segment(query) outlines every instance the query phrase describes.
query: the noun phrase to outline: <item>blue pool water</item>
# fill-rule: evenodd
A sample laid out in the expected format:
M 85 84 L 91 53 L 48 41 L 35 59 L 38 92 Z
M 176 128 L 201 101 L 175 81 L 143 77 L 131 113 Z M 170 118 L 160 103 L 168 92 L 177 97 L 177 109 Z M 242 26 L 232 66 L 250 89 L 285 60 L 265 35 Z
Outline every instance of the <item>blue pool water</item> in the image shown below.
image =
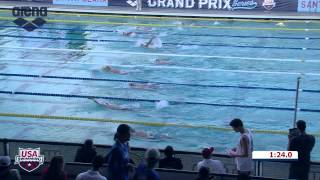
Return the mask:
M 197 151 L 206 146 L 215 146 L 219 152 L 224 153 L 225 148 L 233 147 L 237 141 L 238 134 L 227 130 L 202 128 L 198 126 L 214 126 L 227 129 L 230 120 L 235 117 L 242 118 L 247 128 L 258 130 L 287 131 L 292 125 L 296 83 L 297 77 L 301 77 L 301 88 L 306 91 L 300 92 L 298 119 L 305 119 L 308 124 L 307 132 L 319 135 L 320 93 L 320 21 L 283 21 L 284 26 L 274 21 L 232 20 L 162 18 L 114 16 L 104 16 L 68 14 L 51 14 L 46 18 L 48 22 L 40 29 L 30 32 L 16 27 L 9 12 L 0 12 L 0 107 L 1 119 L 0 134 L 2 138 L 30 139 L 56 141 L 81 142 L 87 138 L 92 138 L 98 144 L 113 144 L 113 134 L 118 124 L 98 121 L 56 120 L 42 118 L 14 117 L 18 115 L 39 115 L 109 119 L 135 122 L 132 126 L 137 130 L 171 137 L 167 139 L 132 139 L 131 146 L 164 148 L 169 143 L 179 150 Z M 254 136 L 255 150 L 285 150 L 287 143 L 287 135 L 256 132 Z M 98 105 L 88 98 L 90 96 L 102 97 L 111 103 L 133 108 L 133 111 L 110 110 Z M 154 36 L 158 37 L 162 43 L 162 47 L 149 49 L 137 46 L 137 42 L 146 41 Z M 133 89 L 128 86 L 129 82 L 155 83 L 158 88 L 149 90 Z M 110 65 L 114 68 L 130 73 L 122 75 L 103 72 L 102 68 L 106 65 Z M 312 155 L 313 160 L 320 160 L 320 145 L 317 143 Z M 170 106 L 160 109 L 156 109 L 156 102 L 161 100 L 168 101 Z M 147 126 L 136 122 L 168 124 L 173 123 L 177 126 Z M 123 36 L 118 31 L 131 31 L 137 34 L 133 37 Z M 155 64 L 156 59 L 168 60 L 171 64 L 161 65 Z M 194 127 L 185 127 L 181 125 L 190 125 Z

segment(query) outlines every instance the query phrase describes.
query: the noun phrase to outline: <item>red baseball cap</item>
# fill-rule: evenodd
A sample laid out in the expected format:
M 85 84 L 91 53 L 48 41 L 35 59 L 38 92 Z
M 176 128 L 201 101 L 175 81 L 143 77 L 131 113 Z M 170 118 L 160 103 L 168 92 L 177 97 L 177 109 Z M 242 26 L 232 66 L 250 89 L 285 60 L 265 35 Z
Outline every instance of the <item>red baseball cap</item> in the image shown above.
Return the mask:
M 210 156 L 214 150 L 214 148 L 212 147 L 208 148 L 204 148 L 202 151 L 202 156 L 205 158 L 211 157 Z

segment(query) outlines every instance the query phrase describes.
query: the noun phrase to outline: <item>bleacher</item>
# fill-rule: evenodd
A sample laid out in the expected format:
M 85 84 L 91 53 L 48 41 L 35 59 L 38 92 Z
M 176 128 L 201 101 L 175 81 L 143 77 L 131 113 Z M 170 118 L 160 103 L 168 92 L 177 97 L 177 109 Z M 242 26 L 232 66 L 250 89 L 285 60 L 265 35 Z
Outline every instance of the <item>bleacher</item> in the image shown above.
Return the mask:
M 68 173 L 69 179 L 75 179 L 76 175 L 91 168 L 90 164 L 76 163 L 73 162 L 77 149 L 83 144 L 75 143 L 51 142 L 24 140 L 0 139 L 0 155 L 8 154 L 13 159 L 17 154 L 19 148 L 34 148 L 41 147 L 41 154 L 45 156 L 46 164 L 54 156 L 59 155 L 63 156 L 66 163 L 65 169 Z M 176 157 L 180 157 L 185 168 L 182 170 L 175 170 L 157 169 L 161 179 L 179 179 L 190 180 L 196 178 L 195 166 L 202 158 L 201 153 L 192 152 L 176 151 Z M 252 179 L 288 179 L 289 162 L 279 161 L 254 161 L 254 170 Z M 227 174 L 223 175 L 219 175 L 215 174 L 216 179 L 223 179 L 227 180 L 236 179 L 236 171 L 233 159 L 228 156 L 220 154 L 214 154 L 212 158 L 220 160 L 224 163 L 227 169 Z M 131 148 L 130 155 L 133 160 L 137 164 L 143 159 L 144 155 L 145 149 L 141 148 Z M 320 162 L 312 162 L 309 179 L 312 180 L 319 180 L 320 176 Z M 27 180 L 39 179 L 40 173 L 45 166 L 45 165 L 31 173 L 21 171 L 22 176 Z M 103 145 L 95 145 L 98 154 L 105 155 L 109 152 L 111 146 Z M 102 168 L 103 174 L 107 176 L 106 167 Z

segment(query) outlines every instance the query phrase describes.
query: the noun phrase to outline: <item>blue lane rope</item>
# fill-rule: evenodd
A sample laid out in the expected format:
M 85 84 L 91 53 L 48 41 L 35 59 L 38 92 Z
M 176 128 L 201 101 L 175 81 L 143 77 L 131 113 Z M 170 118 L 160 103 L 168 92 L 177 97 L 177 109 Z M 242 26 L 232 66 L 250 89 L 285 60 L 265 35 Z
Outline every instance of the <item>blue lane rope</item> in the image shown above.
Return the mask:
M 289 37 L 271 36 L 256 36 L 234 35 L 216 34 L 197 34 L 179 33 L 173 33 L 175 34 L 170 34 L 168 35 L 183 36 L 207 37 L 221 37 L 240 38 L 247 38 L 266 39 L 289 39 L 304 40 L 307 38 L 305 37 Z M 57 30 L 73 31 L 86 32 L 116 32 L 112 30 L 96 30 L 90 29 L 72 28 L 57 28 L 41 27 L 38 29 Z M 140 32 L 134 32 L 137 34 L 144 34 L 157 35 L 156 33 Z M 307 37 L 309 41 L 310 40 L 315 40 L 320 39 L 320 36 L 319 38 L 315 37 Z M 14 26 L 0 26 L 0 27 L 7 28 L 18 28 L 20 27 Z
M 243 86 L 223 85 L 213 85 L 199 84 L 179 83 L 162 82 L 154 81 L 149 81 L 129 80 L 116 79 L 98 78 L 79 77 L 61 76 L 40 75 L 30 74 L 25 74 L 5 73 L 0 73 L 0 76 L 25 77 L 38 78 L 59 79 L 77 80 L 98 81 L 116 82 L 133 83 L 138 83 L 147 84 L 147 83 L 163 85 L 173 85 L 182 86 L 199 87 L 203 87 L 224 88 L 228 88 L 249 89 L 267 90 L 280 91 L 290 91 L 295 92 L 296 90 L 297 89 L 283 88 L 264 87 L 250 86 Z M 305 92 L 314 93 L 320 93 L 320 90 L 315 90 L 304 89 L 301 91 Z
M 153 103 L 158 102 L 161 100 L 149 99 L 132 98 L 112 97 L 102 96 L 82 95 L 63 94 L 51 93 L 30 92 L 24 92 L 16 91 L 18 92 L 10 91 L 0 91 L 0 94 L 10 94 L 21 95 L 42 96 L 56 97 L 75 98 L 84 98 L 88 99 L 91 98 L 104 99 L 113 100 L 132 101 L 149 102 Z M 263 106 L 243 105 L 220 104 L 214 103 L 191 102 L 185 101 L 168 101 L 173 105 L 185 104 L 192 105 L 203 105 L 219 107 L 230 107 L 241 108 L 262 109 L 280 110 L 283 111 L 294 111 L 294 108 L 282 107 Z M 301 112 L 320 112 L 320 109 L 300 109 Z
M 228 47 L 245 48 L 264 49 L 278 49 L 297 50 L 320 50 L 320 48 L 309 48 L 289 47 L 285 47 L 265 46 L 252 46 L 238 45 L 218 44 L 203 44 L 185 43 L 163 43 L 161 44 L 168 45 L 177 45 L 177 46 L 181 45 L 190 46 L 196 46 L 215 47 Z M 101 39 L 90 39 L 70 38 L 64 38 L 48 37 L 30 36 L 26 36 L 8 35 L 0 35 L 0 37 L 6 37 L 19 38 L 38 39 L 42 39 L 61 40 L 70 40 L 85 41 L 104 42 L 118 42 L 124 43 L 122 42 L 129 43 L 135 43 L 135 41 L 114 40 Z

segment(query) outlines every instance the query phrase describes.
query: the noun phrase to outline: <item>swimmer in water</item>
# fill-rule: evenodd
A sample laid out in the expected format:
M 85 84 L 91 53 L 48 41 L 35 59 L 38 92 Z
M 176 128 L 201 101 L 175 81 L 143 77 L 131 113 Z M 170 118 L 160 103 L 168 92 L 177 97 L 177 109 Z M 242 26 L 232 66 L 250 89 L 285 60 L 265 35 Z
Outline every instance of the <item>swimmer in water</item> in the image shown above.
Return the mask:
M 111 67 L 112 66 L 106 66 L 101 69 L 106 72 L 110 72 L 116 74 L 124 75 L 128 74 L 128 72 L 119 70 Z
M 162 59 L 157 59 L 153 62 L 157 65 L 172 65 L 175 64 L 169 61 L 170 60 Z
M 134 89 L 138 89 L 151 90 L 157 89 L 159 87 L 155 84 L 149 83 L 143 84 L 145 83 L 129 83 L 129 87 Z
M 171 137 L 165 134 L 157 134 L 149 133 L 142 131 L 138 131 L 134 129 L 131 129 L 131 136 L 133 137 L 146 139 L 155 140 L 161 140 L 172 139 Z
M 121 31 L 117 30 L 116 32 L 117 32 L 122 35 L 125 36 L 131 37 L 136 35 L 136 33 L 131 31 L 127 32 L 128 31 Z
M 119 105 L 112 104 L 108 102 L 103 99 L 92 98 L 88 98 L 94 101 L 96 103 L 109 109 L 116 110 L 120 110 L 133 111 L 133 109 L 128 107 L 119 106 Z
M 144 43 L 143 43 L 140 45 L 141 47 L 150 48 L 154 45 L 154 42 L 153 42 L 156 37 L 155 36 L 151 38 L 148 42 Z

